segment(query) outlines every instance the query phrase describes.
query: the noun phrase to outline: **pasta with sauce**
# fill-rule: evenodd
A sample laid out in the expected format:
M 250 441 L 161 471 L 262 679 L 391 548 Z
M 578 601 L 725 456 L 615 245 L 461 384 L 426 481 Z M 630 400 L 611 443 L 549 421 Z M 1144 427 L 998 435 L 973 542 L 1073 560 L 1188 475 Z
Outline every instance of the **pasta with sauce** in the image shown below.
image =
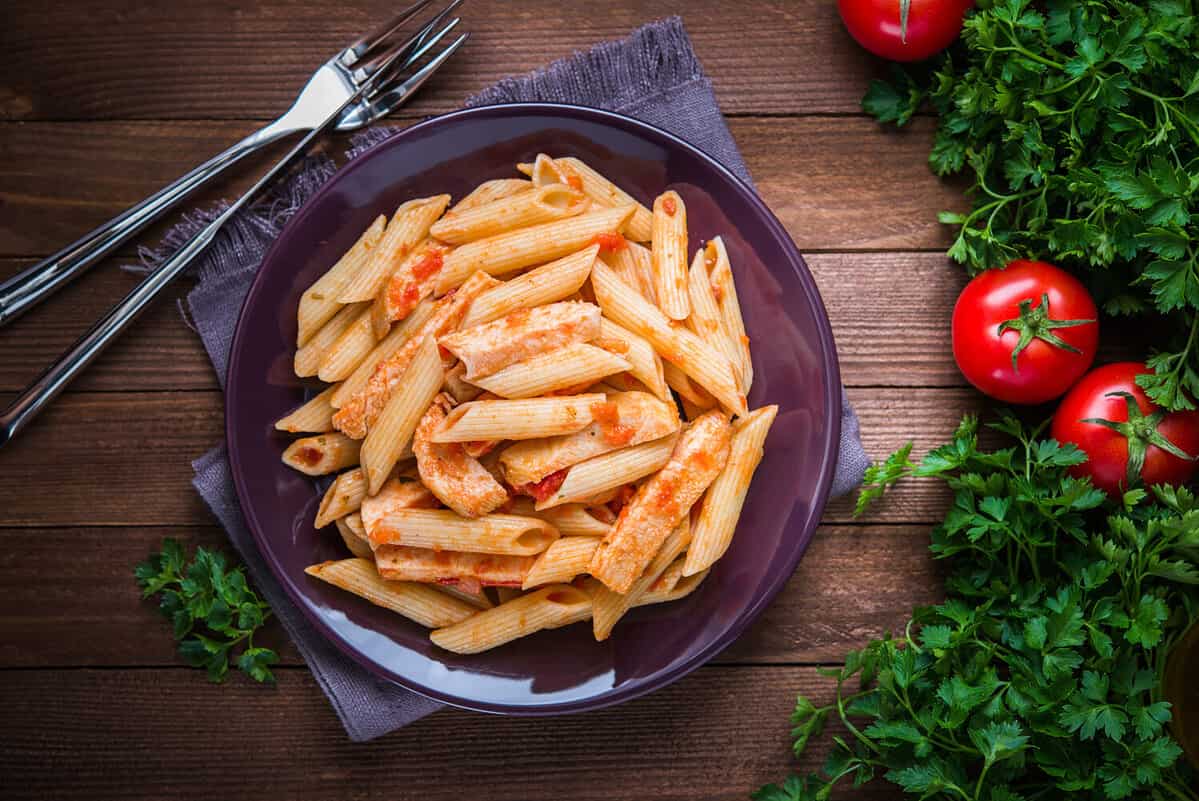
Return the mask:
M 449 651 L 475 654 L 542 630 L 591 621 L 596 639 L 605 639 L 627 611 L 637 606 L 675 601 L 694 591 L 730 544 L 777 407 L 749 408 L 746 401 L 754 372 L 728 253 L 720 237 L 699 244 L 690 260 L 684 199 L 672 190 L 643 205 L 578 158 L 541 156 L 517 168 L 531 178 L 488 180 L 453 205 L 448 195 L 409 199 L 389 217 L 380 215 L 349 251 L 302 295 L 296 374 L 336 382 L 278 421 L 277 431 L 300 434 L 281 453 L 284 463 L 311 476 L 337 474 L 316 511 L 315 524 L 339 533 L 353 557 L 309 567 L 309 575 L 430 628 L 432 642 Z

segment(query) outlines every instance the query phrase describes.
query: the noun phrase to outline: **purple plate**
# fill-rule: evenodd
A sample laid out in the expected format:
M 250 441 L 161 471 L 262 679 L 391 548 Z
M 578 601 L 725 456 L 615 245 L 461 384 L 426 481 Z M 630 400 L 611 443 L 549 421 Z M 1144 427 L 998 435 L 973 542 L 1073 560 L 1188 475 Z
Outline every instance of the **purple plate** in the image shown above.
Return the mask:
M 753 191 L 707 155 L 668 133 L 623 116 L 584 108 L 545 104 L 518 104 L 458 111 L 411 127 L 344 166 L 291 220 L 268 253 L 243 306 L 232 346 L 226 405 L 228 446 L 238 494 L 251 531 L 277 578 L 314 625 L 347 654 L 372 671 L 424 695 L 459 707 L 512 715 L 546 715 L 595 709 L 633 698 L 678 679 L 730 645 L 781 589 L 808 546 L 826 500 L 835 465 L 839 435 L 840 379 L 829 321 L 811 274 L 784 229 Z M 283 466 L 280 457 L 290 438 L 275 433 L 272 423 L 304 400 L 312 387 L 292 374 L 298 298 L 351 244 L 372 219 L 411 198 L 447 192 L 458 198 L 483 180 L 517 176 L 513 165 L 543 152 L 580 157 L 645 203 L 669 187 L 678 191 L 686 203 L 692 243 L 721 234 L 727 244 L 752 345 L 755 373 L 750 408 L 772 403 L 781 406 L 731 548 L 696 592 L 680 602 L 635 610 L 617 625 L 609 641 L 596 643 L 587 624 L 543 632 L 477 656 L 457 656 L 433 647 L 424 628 L 304 574 L 306 565 L 349 555 L 333 529 L 317 532 L 312 523 L 320 497 L 316 482 Z

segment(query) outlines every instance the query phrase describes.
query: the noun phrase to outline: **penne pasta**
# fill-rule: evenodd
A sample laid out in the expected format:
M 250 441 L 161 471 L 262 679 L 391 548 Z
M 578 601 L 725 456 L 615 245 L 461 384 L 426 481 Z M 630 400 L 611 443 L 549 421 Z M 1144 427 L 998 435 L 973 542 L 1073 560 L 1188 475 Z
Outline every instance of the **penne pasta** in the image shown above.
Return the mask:
M 350 523 L 350 518 L 357 518 L 357 514 L 336 520 L 335 524 L 345 545 L 355 557 L 366 559 L 373 561 L 374 556 L 368 540 L 363 535 L 359 534 L 356 528 Z M 360 529 L 361 523 L 360 518 L 357 523 Z
M 645 337 L 665 360 L 673 363 L 697 383 L 713 395 L 730 413 L 741 415 L 747 413 L 745 397 L 738 391 L 732 368 L 724 357 L 688 330 L 672 325 L 662 312 L 649 304 L 635 292 L 624 285 L 602 261 L 598 261 L 593 267 L 591 278 L 598 302 L 605 314 L 618 324 Z
M 440 337 L 438 344 L 466 364 L 465 378 L 469 381 L 492 374 L 512 364 L 534 357 L 547 350 L 594 339 L 600 334 L 600 308 L 592 304 L 576 301 L 565 301 L 528 309 L 520 309 L 492 322 L 457 331 Z
M 435 589 L 448 595 L 463 601 L 480 610 L 492 608 L 495 604 L 483 589 L 481 585 L 477 587 L 464 588 L 454 584 L 436 584 Z
M 530 181 L 521 179 L 494 179 L 482 183 L 464 197 L 446 212 L 446 217 L 503 198 L 507 198 L 532 189 L 533 185 Z
M 728 458 L 730 445 L 730 425 L 724 415 L 717 410 L 701 416 L 681 434 L 668 462 L 638 490 L 598 549 L 587 571 L 615 593 L 626 594 L 659 550 L 662 544 L 720 472 Z
M 736 368 L 739 374 L 739 383 L 744 394 L 752 387 L 753 369 L 748 337 L 745 328 L 729 258 L 722 237 L 716 236 L 705 245 L 705 263 L 709 271 L 709 279 L 720 310 L 724 332 L 740 355 Z
M 314 526 L 319 529 L 328 525 L 336 520 L 359 510 L 367 491 L 367 482 L 363 471 L 360 466 L 339 474 L 323 495 L 315 517 Z
M 716 406 L 716 400 L 702 387 L 690 379 L 683 371 L 673 364 L 668 362 L 663 364 L 663 374 L 667 385 L 682 398 L 685 404 L 689 404 L 691 409 L 707 410 Z M 693 416 L 688 410 L 688 418 L 693 420 Z
M 353 322 L 322 354 L 318 374 L 319 379 L 328 382 L 338 382 L 352 374 L 357 366 L 370 354 L 376 344 L 371 322 L 371 311 L 368 304 L 363 304 L 363 308 Z M 353 308 L 357 308 L 360 304 L 355 304 Z
M 420 330 L 433 314 L 435 305 L 433 301 L 425 301 L 419 305 L 402 323 L 394 327 L 371 351 L 358 365 L 350 376 L 343 381 L 331 399 L 331 403 L 337 410 L 350 398 L 364 388 L 378 365 L 392 355 L 413 338 L 414 333 Z
M 484 392 L 481 388 L 466 381 L 464 377 L 466 369 L 462 363 L 458 361 L 445 375 L 444 392 L 450 396 L 456 404 L 465 403 L 478 398 Z
M 359 513 L 355 512 L 337 520 L 340 529 L 348 530 L 356 537 L 369 544 L 361 517 Z
M 621 208 L 600 210 L 475 241 L 457 248 L 447 258 L 436 288 L 437 295 L 444 294 L 478 270 L 491 275 L 501 275 L 556 259 L 589 246 L 599 235 L 619 232 L 633 212 L 632 205 Z
M 305 345 L 297 350 L 293 362 L 293 370 L 298 377 L 317 376 L 324 356 L 343 334 L 352 327 L 359 318 L 366 304 L 350 304 L 339 307 L 339 311 L 327 322 L 316 333 Z
M 655 291 L 658 306 L 667 317 L 676 320 L 683 320 L 688 318 L 690 307 L 687 285 L 687 267 L 686 254 L 688 249 L 686 208 L 680 196 L 675 191 L 667 191 L 655 200 L 653 214 L 652 260 Z
M 482 440 L 522 440 L 572 433 L 588 426 L 592 421 L 592 406 L 605 402 L 605 396 L 599 393 L 573 396 L 510 400 L 477 400 L 458 406 L 447 417 L 444 426 L 430 437 L 432 442 L 464 442 Z
M 771 405 L 753 411 L 736 426 L 732 436 L 729 459 L 705 494 L 684 568 L 684 575 L 692 575 L 707 569 L 724 554 L 732 540 L 752 477 L 763 456 L 764 442 L 779 408 Z
M 430 295 L 437 275 L 443 266 L 446 250 L 426 239 L 414 249 L 386 279 L 371 306 L 371 329 L 375 339 L 380 340 L 386 336 L 392 323 L 406 319 L 423 299 Z
M 562 184 L 552 184 L 537 187 L 530 191 L 498 199 L 447 215 L 432 225 L 429 233 L 438 240 L 452 244 L 459 245 L 518 229 L 541 224 L 577 215 L 587 210 L 588 201 L 583 193 Z
M 590 608 L 590 599 L 585 592 L 566 584 L 558 584 L 525 594 L 452 625 L 434 630 L 430 636 L 432 641 L 443 649 L 462 654 L 473 654 L 488 650 L 544 629 L 557 628 L 579 620 L 580 613 L 585 616 Z
M 360 443 L 336 432 L 297 439 L 284 450 L 282 456 L 283 463 L 307 475 L 314 476 L 324 475 L 357 465 L 360 457 Z
M 625 247 L 604 253 L 603 258 L 606 264 L 629 286 L 635 290 L 650 303 L 656 305 L 657 299 L 651 251 L 643 246 L 626 240 Z
M 444 378 L 441 360 L 433 336 L 426 336 L 416 349 L 411 362 L 404 373 L 397 389 L 390 397 L 362 443 L 361 460 L 367 478 L 370 493 L 378 492 L 387 476 L 410 445 L 416 426 L 424 412 L 440 390 Z
M 504 514 L 492 514 L 473 519 L 462 518 L 451 510 L 390 509 L 367 526 L 367 535 L 373 548 L 389 545 L 401 545 L 439 550 L 485 554 L 524 556 L 541 553 L 559 536 L 558 530 L 541 519 Z
M 524 594 L 522 590 L 518 587 L 498 586 L 493 589 L 499 604 L 505 603 Z
M 428 236 L 430 226 L 440 217 L 450 200 L 450 195 L 439 195 L 433 197 L 417 199 L 403 203 L 394 214 L 377 246 L 370 250 L 368 259 L 346 284 L 338 297 L 339 302 L 346 303 L 373 300 L 395 267 L 421 242 Z
M 479 608 L 420 583 L 387 581 L 379 577 L 371 560 L 354 558 L 317 564 L 304 569 L 307 574 L 361 597 L 378 606 L 388 609 L 429 628 L 447 627 L 466 620 L 479 612 Z
M 584 343 L 575 343 L 510 365 L 486 377 L 473 379 L 475 384 L 502 398 L 530 398 L 554 393 L 578 386 L 587 386 L 607 376 L 629 370 L 633 367 L 627 360 L 607 350 Z
M 484 586 L 519 587 L 537 556 L 511 556 L 431 550 L 406 546 L 386 545 L 374 548 L 376 566 L 381 578 L 432 583 L 464 589 Z
M 636 481 L 660 470 L 669 462 L 675 447 L 677 436 L 673 434 L 661 439 L 618 450 L 578 463 L 568 470 L 559 488 L 536 506 L 543 509 L 567 503 L 584 503 L 588 505 L 603 502 L 597 499 L 601 494 Z
M 707 576 L 709 571 L 704 571 L 695 575 L 680 577 L 670 589 L 659 589 L 653 587 L 643 595 L 637 606 L 644 606 L 681 600 L 694 592 Z M 678 565 L 679 560 L 673 565 L 671 571 Z
M 432 442 L 429 438 L 444 424 L 446 413 L 442 403 L 434 402 L 425 413 L 416 429 L 413 447 L 422 483 L 444 504 L 463 517 L 475 518 L 493 511 L 508 501 L 508 492 L 489 472 L 458 443 L 441 444 Z
M 593 632 L 596 641 L 606 640 L 617 622 L 627 611 L 635 606 L 680 554 L 687 549 L 692 537 L 689 519 L 685 513 L 682 520 L 669 534 L 642 574 L 633 583 L 626 593 L 617 593 L 602 584 L 591 593 Z
M 388 479 L 376 494 L 364 497 L 359 512 L 364 534 L 372 528 L 383 518 L 394 511 L 406 509 L 435 509 L 439 507 L 438 499 L 419 481 L 407 479 L 396 476 Z
M 511 279 L 483 293 L 473 301 L 461 325 L 463 330 L 498 319 L 518 310 L 534 307 L 568 298 L 579 290 L 588 277 L 599 250 L 599 245 L 592 245 Z
M 511 506 L 504 508 L 507 513 L 540 518 L 556 527 L 562 537 L 582 536 L 589 537 L 601 537 L 606 535 L 610 529 L 610 523 L 605 522 L 594 516 L 582 504 L 566 504 L 548 509 L 536 510 L 532 499 L 527 497 L 516 497 L 511 499 Z
M 742 373 L 740 367 L 741 354 L 739 349 L 725 333 L 720 310 L 715 298 L 706 266 L 705 249 L 698 249 L 693 258 L 688 276 L 688 288 L 691 305 L 691 312 L 686 322 L 689 329 L 700 338 L 711 345 L 725 356 L 734 369 L 734 377 L 738 383 L 738 390 L 743 394 L 747 394 L 749 387 L 742 384 Z
M 292 433 L 323 433 L 333 431 L 332 418 L 334 411 L 331 400 L 338 387 L 330 386 L 275 423 L 276 430 Z
M 668 402 L 672 401 L 665 379 L 663 362 L 649 342 L 644 338 L 602 316 L 600 326 L 600 340 L 620 341 L 625 346 L 621 354 L 630 364 L 629 374 L 643 384 L 649 391 L 662 400 Z
M 583 537 L 576 536 L 561 538 L 552 543 L 537 559 L 526 576 L 521 588 L 525 590 L 546 584 L 557 583 L 568 583 L 585 571 L 600 541 L 599 537 Z
M 360 438 L 374 425 L 388 400 L 404 378 L 407 368 L 426 338 L 435 338 L 443 335 L 457 326 L 474 297 L 497 282 L 482 273 L 476 273 L 452 295 L 438 301 L 429 317 L 390 355 L 380 360 L 363 386 L 348 397 L 333 418 L 334 426 L 351 437 Z
M 362 267 L 372 250 L 382 239 L 386 224 L 386 217 L 380 214 L 346 253 L 327 271 L 302 294 L 297 315 L 298 324 L 297 347 L 302 347 L 342 308 L 338 298 L 349 281 Z
M 500 456 L 506 478 L 511 485 L 516 486 L 537 482 L 551 474 L 605 453 L 659 439 L 678 430 L 680 423 L 675 407 L 643 392 L 627 392 L 608 395 L 600 408 L 591 410 L 593 417 L 599 416 L 589 425 L 576 433 L 549 439 L 518 442 L 505 449 Z
M 639 242 L 649 242 L 652 236 L 652 215 L 649 209 L 639 204 L 628 194 L 584 162 L 574 157 L 552 159 L 541 153 L 533 165 L 528 165 L 534 183 L 545 182 L 561 182 L 582 190 L 585 195 L 596 204 L 607 207 L 623 206 L 633 202 L 638 208 L 629 222 L 627 233 L 630 239 Z

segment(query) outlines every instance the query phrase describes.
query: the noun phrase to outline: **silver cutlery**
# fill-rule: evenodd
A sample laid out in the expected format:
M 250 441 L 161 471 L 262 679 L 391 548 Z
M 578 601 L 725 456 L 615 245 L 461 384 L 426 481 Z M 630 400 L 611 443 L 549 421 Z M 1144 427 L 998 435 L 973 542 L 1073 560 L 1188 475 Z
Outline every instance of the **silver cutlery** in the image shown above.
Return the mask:
M 8 323 L 111 253 L 180 202 L 185 197 L 249 155 L 286 136 L 313 129 L 324 117 L 323 110 L 358 89 L 354 72 L 368 67 L 380 58 L 366 59 L 369 50 L 389 37 L 432 2 L 421 0 L 401 11 L 377 29 L 355 41 L 316 70 L 288 110 L 276 119 L 63 249 L 0 283 L 0 327 Z M 380 119 L 405 103 L 420 85 L 381 85 L 342 111 L 334 126 L 338 132 L 355 131 Z M 457 17 L 438 27 L 462 0 L 453 0 L 407 40 L 398 44 L 398 55 L 392 68 L 396 74 L 412 67 L 461 21 Z
M 302 108 L 306 128 L 308 132 L 291 150 L 221 214 L 160 265 L 23 392 L 0 417 L 0 447 L 10 441 L 81 372 L 171 283 L 204 251 L 227 222 L 306 151 L 316 138 L 340 124 L 346 114 L 361 113 L 368 119 L 371 98 L 389 98 L 384 102 L 402 102 L 422 85 L 468 38 L 468 34 L 460 34 L 418 69 L 407 71 L 460 21 L 455 19 L 434 31 L 447 12 L 459 4 L 455 1 L 429 24 L 401 43 L 387 42 L 406 21 L 430 2 L 426 0 L 409 7 L 376 31 L 356 41 L 328 61 L 313 75 L 292 109 Z

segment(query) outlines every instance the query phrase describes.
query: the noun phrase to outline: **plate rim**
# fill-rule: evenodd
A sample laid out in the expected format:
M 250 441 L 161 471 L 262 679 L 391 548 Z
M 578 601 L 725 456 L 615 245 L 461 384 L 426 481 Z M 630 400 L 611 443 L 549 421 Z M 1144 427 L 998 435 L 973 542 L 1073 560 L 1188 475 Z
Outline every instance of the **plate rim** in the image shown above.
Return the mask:
M 290 601 L 323 638 L 372 675 L 450 707 L 504 716 L 542 717 L 596 710 L 624 703 L 670 685 L 700 667 L 734 642 L 779 594 L 806 553 L 827 503 L 835 472 L 841 432 L 841 384 L 839 364 L 831 322 L 815 279 L 794 240 L 754 188 L 702 149 L 657 126 L 613 111 L 565 103 L 521 102 L 468 107 L 425 119 L 396 133 L 351 158 L 320 186 L 284 225 L 265 253 L 240 307 L 230 346 L 224 402 L 225 443 L 238 502 L 256 548 Z M 509 704 L 464 698 L 402 677 L 369 659 L 311 610 L 268 545 L 256 510 L 249 503 L 236 432 L 242 433 L 233 413 L 241 386 L 229 378 L 237 374 L 247 328 L 246 310 L 263 288 L 263 269 L 295 226 L 301 226 L 317 204 L 341 180 L 387 148 L 401 146 L 413 134 L 464 117 L 517 116 L 535 114 L 587 120 L 667 140 L 670 145 L 690 152 L 727 179 L 789 253 L 787 265 L 797 276 L 806 299 L 816 311 L 828 414 L 811 521 L 800 534 L 793 556 L 770 583 L 721 635 L 687 658 L 679 660 L 650 681 L 585 698 L 534 705 Z

